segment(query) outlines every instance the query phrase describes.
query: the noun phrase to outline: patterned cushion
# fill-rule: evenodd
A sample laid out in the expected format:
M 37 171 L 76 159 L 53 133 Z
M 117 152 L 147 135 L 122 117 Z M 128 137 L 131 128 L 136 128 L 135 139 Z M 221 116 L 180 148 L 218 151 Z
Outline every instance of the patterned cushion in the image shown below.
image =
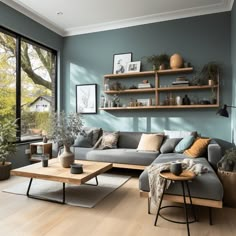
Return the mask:
M 94 145 L 99 147 L 97 148 L 99 149 L 108 149 L 117 148 L 117 144 L 119 136 L 119 132 L 110 133 L 106 133 L 106 131 L 100 139 L 99 138 L 100 143 Z
M 161 144 L 163 140 L 163 135 L 153 134 L 142 134 L 137 150 L 140 151 L 159 151 Z

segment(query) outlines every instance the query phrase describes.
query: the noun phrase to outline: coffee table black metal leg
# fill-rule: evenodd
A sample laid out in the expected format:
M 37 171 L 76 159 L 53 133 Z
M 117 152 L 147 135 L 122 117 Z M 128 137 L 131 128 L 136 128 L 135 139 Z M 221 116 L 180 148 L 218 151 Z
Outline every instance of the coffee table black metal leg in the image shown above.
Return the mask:
M 188 236 L 190 236 L 189 226 L 188 217 L 188 213 L 186 201 L 186 197 L 185 193 L 184 184 L 185 181 L 181 181 L 182 188 L 183 194 L 184 205 L 186 220 L 187 230 Z
M 164 184 L 162 193 L 158 208 L 155 220 L 154 225 L 155 227 L 156 225 L 160 211 L 163 198 L 166 187 L 167 180 L 165 178 L 164 180 Z
M 63 194 L 62 192 L 63 196 L 62 201 L 59 201 L 44 197 L 37 196 L 29 194 L 31 186 L 33 179 L 34 178 L 31 178 L 27 189 L 27 194 L 26 192 L 27 197 L 35 199 L 47 201 L 55 203 L 65 204 L 65 183 L 63 183 Z
M 96 183 L 97 184 L 91 184 L 85 183 L 85 185 L 98 186 L 98 180 L 97 176 L 95 177 Z
M 151 199 L 148 195 L 148 214 L 151 214 L 150 208 L 151 200 Z

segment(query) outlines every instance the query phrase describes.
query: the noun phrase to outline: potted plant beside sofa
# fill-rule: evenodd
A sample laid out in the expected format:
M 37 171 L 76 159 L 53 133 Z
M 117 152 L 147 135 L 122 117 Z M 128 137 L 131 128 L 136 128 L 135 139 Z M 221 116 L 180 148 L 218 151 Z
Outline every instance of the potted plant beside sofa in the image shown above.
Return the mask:
M 16 144 L 14 143 L 16 140 L 16 130 L 17 128 L 16 121 L 14 121 L 7 119 L 4 119 L 0 120 L 0 180 L 4 180 L 10 178 L 11 162 L 7 162 L 6 160 L 11 154 L 15 153 L 16 149 Z

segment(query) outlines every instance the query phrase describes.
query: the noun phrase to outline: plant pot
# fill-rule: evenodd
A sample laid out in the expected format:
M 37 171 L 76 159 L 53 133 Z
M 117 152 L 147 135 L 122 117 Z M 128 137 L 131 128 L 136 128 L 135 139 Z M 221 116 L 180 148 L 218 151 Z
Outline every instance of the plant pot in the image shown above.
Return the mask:
M 5 180 L 9 178 L 10 176 L 10 172 L 12 164 L 11 162 L 5 162 L 5 165 L 0 164 L 0 180 Z
M 70 168 L 70 165 L 74 163 L 74 158 L 75 160 L 74 153 L 71 152 L 70 147 L 71 146 L 68 146 L 64 145 L 64 148 L 63 153 L 58 156 L 60 162 L 62 166 L 62 167 L 66 168 Z

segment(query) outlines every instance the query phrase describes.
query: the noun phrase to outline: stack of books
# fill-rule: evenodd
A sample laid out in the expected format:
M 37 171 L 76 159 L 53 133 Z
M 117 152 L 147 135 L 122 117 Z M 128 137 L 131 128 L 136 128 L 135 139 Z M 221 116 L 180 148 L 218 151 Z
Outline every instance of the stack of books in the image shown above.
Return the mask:
M 186 81 L 176 81 L 172 82 L 172 86 L 189 86 L 189 81 L 185 80 Z
M 139 85 L 138 83 L 138 88 L 141 89 L 147 88 L 151 88 L 151 84 L 149 83 L 140 83 Z

